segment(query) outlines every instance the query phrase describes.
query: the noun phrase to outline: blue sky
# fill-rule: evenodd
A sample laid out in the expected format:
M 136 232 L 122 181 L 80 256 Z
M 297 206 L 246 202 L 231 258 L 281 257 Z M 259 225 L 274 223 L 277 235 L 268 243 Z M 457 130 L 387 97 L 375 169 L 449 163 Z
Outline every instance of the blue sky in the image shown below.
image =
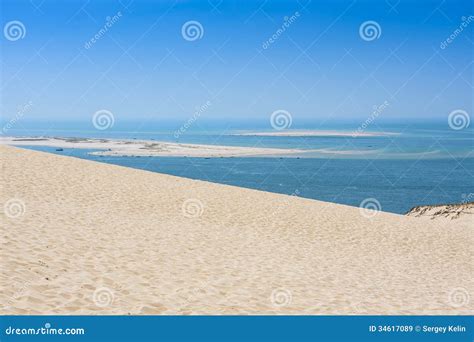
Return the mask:
M 266 122 L 274 110 L 282 109 L 291 113 L 295 127 L 346 120 L 361 121 L 371 115 L 374 106 L 389 102 L 379 120 L 395 121 L 418 120 L 444 120 L 455 108 L 473 113 L 473 81 L 474 19 L 449 43 L 444 42 L 473 14 L 472 1 L 383 1 L 162 1 L 140 0 L 103 1 L 2 0 L 1 21 L 3 29 L 10 21 L 19 21 L 25 26 L 25 37 L 11 41 L 3 34 L 1 41 L 1 112 L 4 122 L 18 116 L 18 108 L 32 103 L 21 115 L 23 123 L 31 121 L 90 121 L 95 112 L 104 109 L 113 112 L 116 122 L 135 121 L 182 121 L 191 117 L 197 108 L 210 101 L 211 105 L 201 114 L 201 120 L 213 122 Z M 183 38 L 182 27 L 187 21 L 197 21 L 202 27 L 202 38 L 191 41 Z M 379 37 L 373 40 L 363 40 L 359 28 L 366 21 L 374 21 L 380 26 Z M 105 26 L 106 19 L 121 14 L 102 36 L 87 49 L 84 45 Z M 280 33 L 284 20 L 293 16 L 293 21 Z M 271 35 L 277 38 L 268 45 Z

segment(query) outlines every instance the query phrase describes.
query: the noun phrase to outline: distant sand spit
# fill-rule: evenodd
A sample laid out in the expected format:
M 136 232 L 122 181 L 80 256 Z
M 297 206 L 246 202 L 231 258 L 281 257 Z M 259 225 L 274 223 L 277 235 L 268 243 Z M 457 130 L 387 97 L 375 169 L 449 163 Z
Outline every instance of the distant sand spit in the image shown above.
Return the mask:
M 0 137 L 0 145 L 31 146 L 42 146 L 64 148 L 95 149 L 100 151 L 91 152 L 91 154 L 105 156 L 153 156 L 194 157 L 244 157 L 255 156 L 288 155 L 306 152 L 308 150 L 253 147 L 227 146 L 217 145 L 189 144 L 165 142 L 150 140 L 120 139 L 108 139 L 44 137 Z
M 361 215 L 358 208 L 188 179 L 7 146 L 0 146 L 2 174 L 0 196 L 2 232 L 0 295 L 2 314 L 349 314 L 473 314 L 472 224 L 453 220 L 429 220 L 380 212 L 372 218 Z

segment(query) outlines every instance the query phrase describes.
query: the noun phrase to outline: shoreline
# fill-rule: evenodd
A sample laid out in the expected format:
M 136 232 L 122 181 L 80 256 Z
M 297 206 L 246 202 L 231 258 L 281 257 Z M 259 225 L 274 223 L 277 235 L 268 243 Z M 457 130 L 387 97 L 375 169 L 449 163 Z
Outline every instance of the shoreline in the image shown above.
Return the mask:
M 294 148 L 259 147 L 203 144 L 172 142 L 149 139 L 99 138 L 80 137 L 29 136 L 0 136 L 0 145 L 21 146 L 42 146 L 56 148 L 89 149 L 97 151 L 87 153 L 91 155 L 123 157 L 181 157 L 214 158 L 252 157 L 287 158 L 317 158 L 321 159 L 330 158 L 358 159 L 365 158 L 390 159 L 441 159 L 450 157 L 442 154 L 442 150 L 402 152 L 396 151 L 386 151 L 382 147 L 374 148 L 370 146 L 362 146 L 358 149 L 348 149 L 343 146 L 328 147 L 324 146 L 304 149 Z M 468 155 L 465 157 L 473 157 Z
M 151 157 L 155 156 L 184 157 L 242 157 L 284 155 L 292 155 L 309 152 L 312 150 L 268 148 L 232 146 L 193 144 L 165 142 L 152 140 L 120 139 L 80 138 L 44 137 L 0 137 L 0 145 L 21 146 L 41 146 L 61 148 L 93 149 L 102 150 L 100 151 L 91 152 L 92 155 L 107 156 L 134 156 Z

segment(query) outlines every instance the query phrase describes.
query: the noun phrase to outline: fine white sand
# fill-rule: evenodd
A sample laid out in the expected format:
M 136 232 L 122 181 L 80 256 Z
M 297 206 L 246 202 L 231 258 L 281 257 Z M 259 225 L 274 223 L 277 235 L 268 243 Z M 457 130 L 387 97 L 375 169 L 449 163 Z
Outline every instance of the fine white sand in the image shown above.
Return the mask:
M 2 174 L 0 187 L 1 221 L 1 314 L 348 314 L 473 314 L 472 224 L 458 224 L 456 220 L 429 220 L 380 212 L 374 216 L 361 214 L 358 208 L 192 180 L 7 146 L 0 146 Z
M 98 149 L 103 151 L 92 152 L 91 154 L 109 156 L 167 156 L 190 157 L 235 157 L 273 155 L 288 155 L 305 152 L 304 150 L 249 147 L 213 145 L 191 144 L 174 143 L 149 140 L 104 139 L 78 138 L 61 138 L 39 137 L 0 137 L 0 145 L 31 146 L 45 146 L 61 148 L 69 148 Z
M 470 202 L 468 201 L 474 199 L 471 194 L 464 203 L 456 204 L 433 205 L 419 206 L 412 208 L 407 214 L 407 215 L 421 218 L 427 220 L 431 220 L 444 221 L 446 224 L 459 226 L 461 225 L 474 227 L 474 202 Z

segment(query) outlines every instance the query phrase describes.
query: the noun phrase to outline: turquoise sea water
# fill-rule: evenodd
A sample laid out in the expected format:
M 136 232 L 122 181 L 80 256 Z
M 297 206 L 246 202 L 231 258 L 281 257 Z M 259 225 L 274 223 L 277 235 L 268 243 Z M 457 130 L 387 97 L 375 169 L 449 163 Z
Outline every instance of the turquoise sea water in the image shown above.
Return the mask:
M 474 135 L 472 130 L 466 129 L 459 131 L 448 129 L 412 129 L 400 131 L 395 136 L 358 138 L 346 137 L 273 137 L 227 135 L 232 132 L 185 134 L 177 140 L 172 133 L 130 132 L 111 132 L 105 133 L 56 131 L 52 136 L 153 139 L 159 141 L 176 141 L 189 143 L 288 148 L 295 148 L 314 151 L 295 156 L 278 156 L 238 158 L 132 157 L 105 157 L 89 155 L 90 150 L 78 149 L 65 149 L 61 151 L 46 147 L 28 147 L 38 150 L 179 176 L 285 194 L 296 194 L 303 197 L 357 206 L 366 198 L 376 198 L 383 211 L 402 213 L 417 205 L 463 202 L 474 196 Z
M 474 157 L 474 129 L 469 128 L 457 131 L 444 127 L 434 127 L 429 129 L 392 127 L 383 128 L 383 132 L 390 132 L 396 135 L 372 137 L 299 137 L 243 136 L 235 135 L 241 132 L 247 132 L 227 129 L 192 132 L 187 132 L 176 138 L 173 131 L 164 132 L 153 131 L 148 127 L 140 127 L 141 131 L 135 131 L 63 130 L 53 130 L 49 129 L 37 130 L 9 130 L 7 135 L 37 136 L 44 135 L 51 137 L 77 137 L 123 139 L 143 139 L 184 143 L 207 144 L 235 146 L 267 147 L 276 148 L 300 149 L 314 152 L 306 152 L 300 157 L 327 158 L 398 159 L 461 159 Z M 342 129 L 338 127 L 332 130 L 350 133 L 354 131 L 347 128 Z

